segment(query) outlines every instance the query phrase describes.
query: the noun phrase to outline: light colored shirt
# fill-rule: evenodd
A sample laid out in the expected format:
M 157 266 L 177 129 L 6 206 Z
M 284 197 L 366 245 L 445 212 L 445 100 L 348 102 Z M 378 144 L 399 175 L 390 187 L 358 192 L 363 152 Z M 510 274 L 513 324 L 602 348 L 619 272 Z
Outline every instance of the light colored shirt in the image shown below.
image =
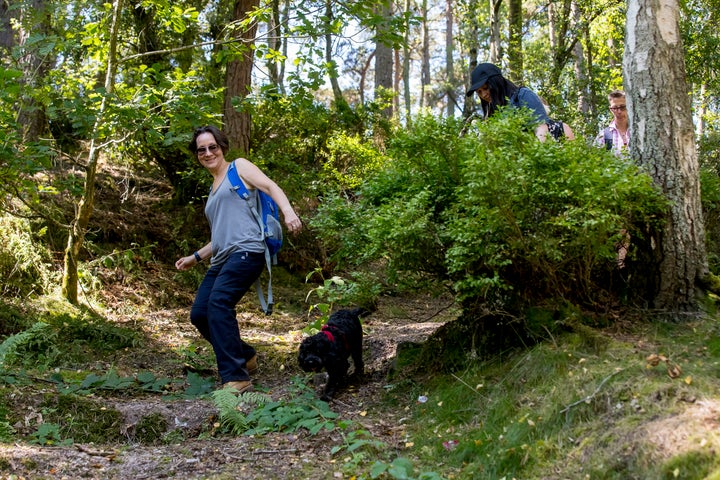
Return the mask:
M 630 137 L 629 129 L 626 133 L 626 138 L 623 137 L 616 125 L 614 119 L 607 128 L 609 131 L 609 136 L 608 140 L 612 140 L 612 146 L 611 150 L 617 155 L 622 155 L 627 153 L 628 149 L 628 144 Z M 605 129 L 602 129 L 599 133 L 594 142 L 595 145 L 600 147 L 607 148 L 605 136 Z
M 250 202 L 256 203 L 257 189 L 247 189 L 250 196 L 248 200 L 242 199 L 232 188 L 230 181 L 226 176 L 221 184 L 215 191 L 210 193 L 205 208 L 205 214 L 211 229 L 212 256 L 211 265 L 223 263 L 233 253 L 241 251 L 250 252 L 265 252 L 265 246 L 261 230 L 249 206 Z

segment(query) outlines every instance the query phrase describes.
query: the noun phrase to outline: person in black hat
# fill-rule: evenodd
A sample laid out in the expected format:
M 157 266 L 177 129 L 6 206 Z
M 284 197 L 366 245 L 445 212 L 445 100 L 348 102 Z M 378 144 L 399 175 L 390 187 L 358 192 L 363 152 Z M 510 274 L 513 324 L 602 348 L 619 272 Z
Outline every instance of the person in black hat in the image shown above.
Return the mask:
M 510 105 L 517 108 L 524 107 L 533 111 L 537 119 L 538 124 L 535 129 L 535 135 L 543 142 L 547 136 L 549 131 L 548 124 L 555 122 L 548 117 L 546 109 L 537 94 L 525 87 L 519 87 L 503 76 L 501 70 L 492 63 L 481 63 L 473 71 L 471 75 L 471 86 L 467 93 L 468 98 L 477 92 L 480 99 L 484 117 L 487 118 L 493 115 L 500 106 Z

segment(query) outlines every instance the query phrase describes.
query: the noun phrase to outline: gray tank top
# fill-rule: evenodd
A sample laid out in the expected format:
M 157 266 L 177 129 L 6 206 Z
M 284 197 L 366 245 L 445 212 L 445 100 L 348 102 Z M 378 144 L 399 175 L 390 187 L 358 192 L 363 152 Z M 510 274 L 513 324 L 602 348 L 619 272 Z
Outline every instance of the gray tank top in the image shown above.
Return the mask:
M 249 206 L 250 202 L 255 203 L 257 198 L 257 189 L 248 189 L 250 196 L 249 200 L 242 199 L 232 188 L 227 175 L 217 190 L 210 193 L 205 208 L 205 214 L 210 226 L 211 232 L 212 254 L 211 265 L 224 263 L 231 254 L 240 251 L 264 253 L 265 247 L 260 228 Z

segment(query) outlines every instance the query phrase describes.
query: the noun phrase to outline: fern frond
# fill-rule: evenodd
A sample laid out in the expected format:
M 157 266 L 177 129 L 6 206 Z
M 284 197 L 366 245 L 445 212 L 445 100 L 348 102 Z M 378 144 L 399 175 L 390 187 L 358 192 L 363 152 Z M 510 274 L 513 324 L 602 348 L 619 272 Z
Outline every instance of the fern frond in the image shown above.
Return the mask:
M 245 405 L 260 406 L 273 401 L 270 395 L 259 392 L 251 391 L 244 393 L 237 397 L 239 405 Z
M 235 435 L 238 435 L 248 430 L 249 423 L 245 415 L 240 412 L 238 408 L 240 404 L 240 400 L 236 394 L 230 390 L 221 389 L 212 393 L 213 400 L 218 409 L 221 425 L 228 431 Z
M 0 344 L 0 369 L 4 368 L 6 361 L 10 360 L 17 351 L 20 346 L 29 342 L 35 337 L 40 335 L 49 325 L 41 322 L 37 322 L 28 329 L 22 332 L 12 335 Z

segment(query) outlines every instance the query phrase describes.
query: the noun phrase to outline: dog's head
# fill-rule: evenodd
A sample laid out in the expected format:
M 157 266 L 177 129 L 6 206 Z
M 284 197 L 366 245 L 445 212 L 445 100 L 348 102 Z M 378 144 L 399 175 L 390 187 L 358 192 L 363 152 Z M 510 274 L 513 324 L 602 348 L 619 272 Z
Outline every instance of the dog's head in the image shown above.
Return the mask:
M 320 372 L 324 367 L 324 360 L 327 356 L 331 348 L 331 344 L 328 338 L 324 334 L 320 333 L 307 338 L 303 340 L 300 346 L 298 356 L 298 363 L 302 370 L 308 372 Z

